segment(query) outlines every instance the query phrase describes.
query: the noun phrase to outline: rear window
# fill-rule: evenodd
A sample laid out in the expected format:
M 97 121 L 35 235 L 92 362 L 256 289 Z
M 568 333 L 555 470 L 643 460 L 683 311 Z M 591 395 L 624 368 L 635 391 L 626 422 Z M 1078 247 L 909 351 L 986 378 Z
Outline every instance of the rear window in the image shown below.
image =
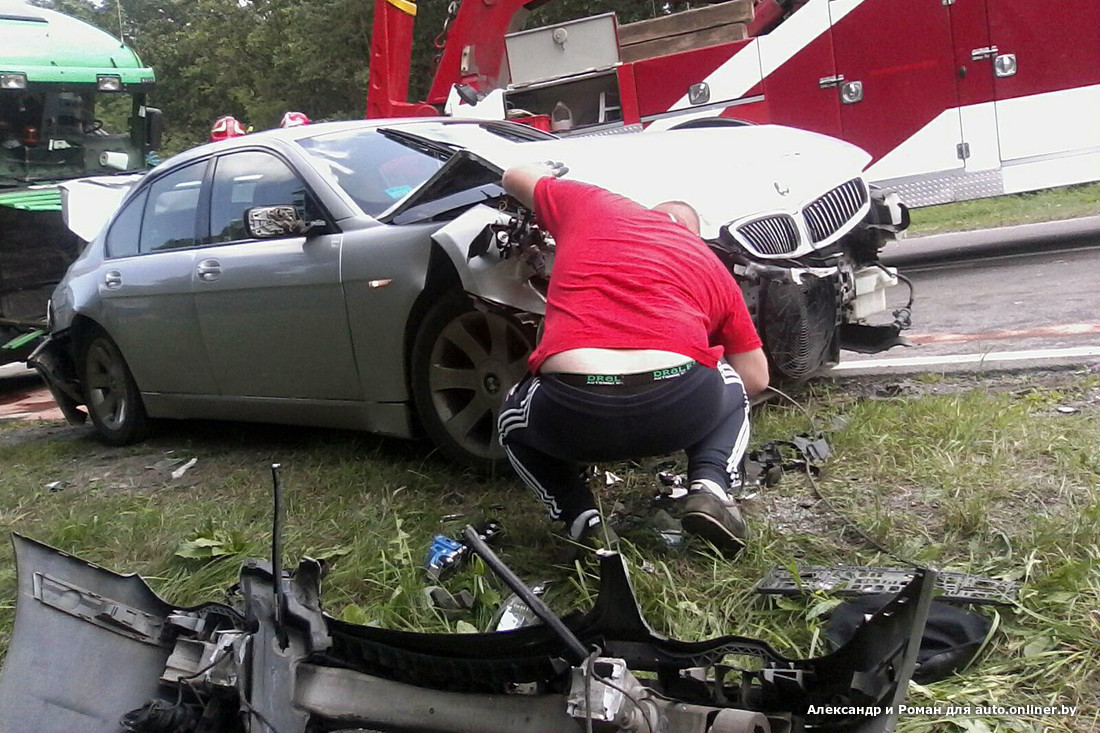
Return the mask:
M 138 250 L 142 217 L 144 206 L 147 196 L 147 189 L 143 189 L 139 194 L 129 200 L 123 207 L 112 223 L 106 239 L 106 253 L 109 258 L 127 257 L 137 254 Z

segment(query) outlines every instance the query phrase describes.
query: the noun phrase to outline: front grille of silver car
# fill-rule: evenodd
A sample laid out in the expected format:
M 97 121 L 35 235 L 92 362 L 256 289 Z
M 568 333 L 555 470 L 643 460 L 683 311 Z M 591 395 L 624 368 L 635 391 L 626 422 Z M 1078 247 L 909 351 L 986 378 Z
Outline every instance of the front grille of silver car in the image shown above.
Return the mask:
M 759 219 L 742 224 L 737 227 L 737 232 L 753 250 L 763 255 L 783 255 L 793 253 L 799 246 L 799 237 L 797 227 L 793 218 L 787 215 L 780 214 Z
M 813 243 L 818 243 L 828 239 L 855 216 L 867 201 L 867 190 L 861 178 L 855 178 L 831 190 L 806 206 L 803 211 L 809 234 Z

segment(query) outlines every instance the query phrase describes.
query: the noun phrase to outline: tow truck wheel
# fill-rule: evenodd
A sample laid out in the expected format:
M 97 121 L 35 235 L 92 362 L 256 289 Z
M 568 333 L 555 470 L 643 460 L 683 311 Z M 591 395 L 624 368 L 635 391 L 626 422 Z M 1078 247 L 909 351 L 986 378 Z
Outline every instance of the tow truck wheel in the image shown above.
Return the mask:
M 117 345 L 105 333 L 97 332 L 90 335 L 82 352 L 80 371 L 85 403 L 98 437 L 107 444 L 119 446 L 139 441 L 148 433 L 148 422 L 139 391 L 130 371 Z
M 533 346 L 532 334 L 519 322 L 500 312 L 477 310 L 463 292 L 443 298 L 431 308 L 421 325 L 414 343 L 411 362 L 411 384 L 413 400 L 422 427 L 441 452 L 450 458 L 484 471 L 493 471 L 502 464 L 505 454 L 497 439 L 496 424 L 504 396 L 526 373 L 528 356 Z

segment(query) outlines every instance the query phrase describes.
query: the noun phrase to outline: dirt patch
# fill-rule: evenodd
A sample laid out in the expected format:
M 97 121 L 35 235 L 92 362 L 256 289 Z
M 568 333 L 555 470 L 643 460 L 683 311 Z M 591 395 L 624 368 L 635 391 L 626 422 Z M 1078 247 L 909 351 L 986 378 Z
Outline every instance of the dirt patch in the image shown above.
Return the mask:
M 0 446 L 15 446 L 31 444 L 49 439 L 66 437 L 71 434 L 74 438 L 86 432 L 83 428 L 71 426 L 62 421 L 41 421 L 13 420 L 0 422 Z
M 1100 408 L 1100 385 L 1081 388 L 1090 375 L 1100 380 L 1100 363 L 1084 372 L 1079 369 L 1063 369 L 1007 371 L 988 374 L 970 373 L 929 374 L 900 378 L 861 376 L 846 377 L 830 381 L 843 391 L 854 392 L 868 399 L 889 399 L 895 397 L 956 394 L 980 389 L 1000 393 L 1011 393 L 1016 396 L 1025 397 L 1030 394 L 1060 392 L 1067 395 L 1066 407 Z
M 201 480 L 202 469 L 197 467 L 199 461 L 198 457 L 178 454 L 174 449 L 136 454 L 112 455 L 108 452 L 103 452 L 88 460 L 81 461 L 68 480 L 73 487 L 134 491 L 146 491 L 168 487 L 183 488 L 197 485 Z
M 195 485 L 200 480 L 202 471 L 198 460 L 188 466 L 188 461 L 197 457 L 195 452 L 162 447 L 155 442 L 120 448 L 106 446 L 96 441 L 87 426 L 73 426 L 61 421 L 33 421 L 21 420 L 0 425 L 0 446 L 32 449 L 50 442 L 62 442 L 70 446 L 71 457 L 58 459 L 45 487 L 52 491 L 94 489 L 108 489 L 138 491 L 152 490 L 170 486 L 183 488 Z

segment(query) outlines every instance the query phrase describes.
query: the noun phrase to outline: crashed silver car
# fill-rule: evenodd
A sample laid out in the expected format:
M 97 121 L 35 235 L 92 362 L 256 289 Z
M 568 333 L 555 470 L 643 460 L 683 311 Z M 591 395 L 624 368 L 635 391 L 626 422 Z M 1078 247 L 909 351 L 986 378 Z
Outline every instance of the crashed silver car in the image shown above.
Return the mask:
M 870 188 L 860 174 L 871 158 L 858 148 L 827 137 L 778 126 L 744 126 L 561 140 L 519 124 L 450 120 L 380 120 L 331 123 L 253 134 L 185 152 L 155 169 L 133 188 L 57 287 L 49 311 L 51 335 L 32 358 L 70 421 L 84 421 L 84 405 L 100 438 L 115 445 L 142 439 L 150 418 L 212 418 L 358 429 L 405 438 L 424 432 L 453 459 L 488 465 L 502 456 L 493 430 L 500 398 L 522 375 L 538 329 L 553 258 L 553 241 L 499 186 L 501 170 L 513 164 L 552 159 L 567 163 L 570 177 L 604 186 L 649 205 L 672 198 L 690 201 L 702 214 L 703 236 L 741 284 L 776 374 L 800 380 L 837 360 L 842 347 L 874 352 L 898 344 L 909 313 L 902 307 L 892 323 L 871 325 L 899 276 L 876 259 L 881 246 L 907 225 L 907 214 L 895 197 Z

